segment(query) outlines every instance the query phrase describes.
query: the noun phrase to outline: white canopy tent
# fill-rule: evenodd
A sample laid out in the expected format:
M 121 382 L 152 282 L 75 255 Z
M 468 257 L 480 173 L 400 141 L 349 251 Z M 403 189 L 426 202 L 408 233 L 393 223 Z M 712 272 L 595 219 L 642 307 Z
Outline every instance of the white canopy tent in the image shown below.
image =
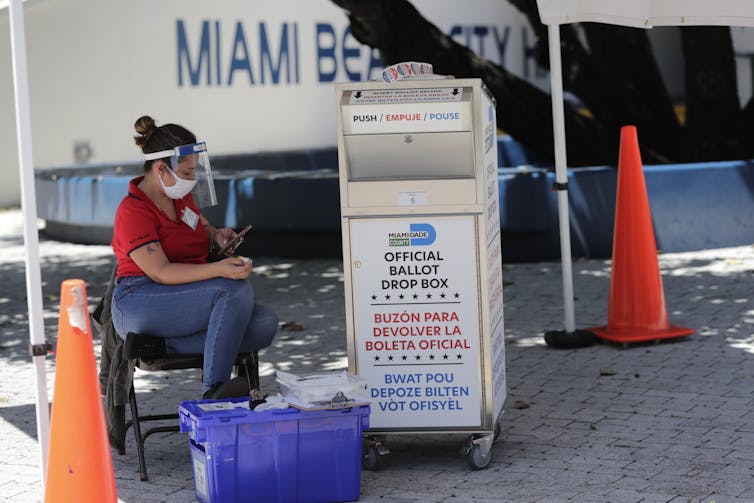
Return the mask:
M 572 334 L 575 330 L 575 322 L 568 196 L 567 191 L 567 170 L 560 35 L 560 25 L 583 22 L 595 22 L 633 27 L 648 28 L 655 26 L 690 26 L 694 25 L 743 26 L 754 26 L 754 0 L 624 0 L 537 0 L 541 20 L 548 28 L 556 180 L 557 187 L 565 319 L 565 331 Z
M 23 8 L 22 0 L 10 0 L 9 5 L 10 30 L 15 98 L 15 107 L 17 142 L 21 185 L 21 200 L 24 219 L 25 264 L 27 299 L 29 315 L 30 347 L 35 368 L 37 437 L 40 445 L 40 465 L 43 487 L 45 483 L 46 464 L 49 436 L 49 410 L 47 390 L 45 362 L 47 348 L 44 333 L 42 290 L 37 221 L 35 182 L 32 152 L 29 93 Z M 1 2 L 0 8 L 4 8 L 7 2 Z

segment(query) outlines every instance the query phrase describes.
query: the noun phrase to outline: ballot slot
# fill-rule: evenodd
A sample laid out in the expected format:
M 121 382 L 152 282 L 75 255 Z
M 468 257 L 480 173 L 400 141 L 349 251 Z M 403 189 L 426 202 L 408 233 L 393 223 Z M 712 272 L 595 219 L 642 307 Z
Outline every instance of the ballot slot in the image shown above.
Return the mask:
M 350 135 L 344 138 L 346 155 L 348 160 L 348 181 L 406 180 L 417 179 L 442 179 L 471 178 L 474 174 L 473 142 L 471 132 L 442 132 L 438 133 L 404 133 L 361 135 Z

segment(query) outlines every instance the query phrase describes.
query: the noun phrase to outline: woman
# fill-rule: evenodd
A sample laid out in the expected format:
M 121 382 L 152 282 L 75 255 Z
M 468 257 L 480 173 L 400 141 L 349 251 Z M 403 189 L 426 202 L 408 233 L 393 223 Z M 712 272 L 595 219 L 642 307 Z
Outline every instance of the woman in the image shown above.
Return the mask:
M 254 302 L 253 289 L 247 280 L 252 270 L 251 260 L 231 256 L 214 262 L 208 262 L 209 248 L 222 246 L 236 234 L 231 228 L 216 229 L 202 216 L 191 192 L 196 183 L 197 169 L 206 169 L 206 151 L 191 132 L 175 123 L 156 127 L 153 118 L 143 116 L 133 125 L 139 134 L 134 140 L 145 155 L 144 175 L 131 180 L 128 194 L 119 205 L 115 219 L 112 246 L 117 259 L 117 277 L 111 308 L 113 324 L 120 337 L 125 338 L 130 332 L 154 336 L 169 354 L 204 354 L 203 393 L 205 398 L 223 396 L 234 383 L 228 384 L 237 353 L 258 350 L 270 345 L 278 324 L 277 316 L 269 309 Z

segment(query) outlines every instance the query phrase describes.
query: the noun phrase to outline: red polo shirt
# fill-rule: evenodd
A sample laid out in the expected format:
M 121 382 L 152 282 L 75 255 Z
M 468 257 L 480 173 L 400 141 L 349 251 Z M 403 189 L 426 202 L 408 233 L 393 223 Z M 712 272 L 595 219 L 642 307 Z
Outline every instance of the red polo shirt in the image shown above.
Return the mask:
M 159 208 L 138 186 L 144 176 L 131 180 L 128 194 L 121 202 L 116 213 L 113 238 L 111 244 L 118 263 L 118 277 L 131 276 L 142 276 L 146 274 L 130 259 L 130 252 L 147 244 L 158 241 L 169 261 L 175 263 L 207 263 L 209 240 L 199 219 L 194 230 L 180 218 L 187 208 L 199 215 L 199 209 L 190 193 L 182 199 L 174 201 L 178 221 L 172 221 Z

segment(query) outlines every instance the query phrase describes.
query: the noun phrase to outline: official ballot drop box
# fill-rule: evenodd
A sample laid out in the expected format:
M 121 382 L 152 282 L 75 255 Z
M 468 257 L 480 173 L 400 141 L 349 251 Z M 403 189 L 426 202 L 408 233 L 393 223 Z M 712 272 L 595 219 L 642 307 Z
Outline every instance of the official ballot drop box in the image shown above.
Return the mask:
M 495 108 L 493 100 L 480 79 L 445 79 L 337 84 L 339 168 L 349 370 L 368 380 L 371 402 L 370 432 L 424 432 L 492 433 L 502 412 L 506 391 L 502 278 Z

